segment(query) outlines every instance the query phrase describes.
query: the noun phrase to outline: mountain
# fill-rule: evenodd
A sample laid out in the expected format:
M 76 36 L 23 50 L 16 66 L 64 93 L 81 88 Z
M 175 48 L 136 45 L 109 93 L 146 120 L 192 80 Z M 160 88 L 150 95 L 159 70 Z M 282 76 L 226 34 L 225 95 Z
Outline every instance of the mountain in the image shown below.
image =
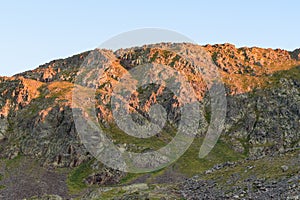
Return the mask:
M 33 70 L 18 74 L 12 77 L 0 77 L 0 128 L 0 198 L 5 199 L 68 199 L 72 198 L 85 199 L 274 199 L 298 199 L 300 192 L 299 180 L 300 172 L 300 53 L 299 49 L 291 52 L 279 49 L 266 49 L 255 47 L 250 48 L 246 47 L 238 48 L 230 44 L 221 44 L 201 46 L 187 43 L 162 43 L 114 51 L 97 49 L 76 55 L 69 58 L 52 61 Z M 91 56 L 105 55 L 99 59 L 105 63 L 103 70 L 93 69 L 85 80 L 83 86 L 92 85 L 95 89 L 95 109 L 98 119 L 106 134 L 118 148 L 138 153 L 154 151 L 168 144 L 175 136 L 182 116 L 180 112 L 180 100 L 167 88 L 157 84 L 152 84 L 137 89 L 130 99 L 130 108 L 136 123 L 145 123 L 138 115 L 147 118 L 150 107 L 155 103 L 159 103 L 166 109 L 168 122 L 160 133 L 149 138 L 137 138 L 126 134 L 117 125 L 112 111 L 111 100 L 113 89 L 121 80 L 123 75 L 136 67 L 148 64 L 159 64 L 167 66 L 184 75 L 191 85 L 197 99 L 200 103 L 200 122 L 194 142 L 178 160 L 169 166 L 153 172 L 136 174 L 124 172 L 108 167 L 96 159 L 83 143 L 74 121 L 73 89 L 78 86 L 78 77 Z M 212 104 L 209 92 L 211 85 L 207 83 L 195 64 L 198 60 L 186 59 L 188 55 L 204 52 L 215 65 L 226 92 L 226 102 L 227 108 L 224 128 L 218 141 L 210 153 L 204 158 L 199 158 L 199 150 L 213 117 Z M 169 49 L 175 49 L 183 53 L 179 54 Z M 143 159 L 136 162 L 143 165 Z M 101 77 L 94 76 L 101 73 Z

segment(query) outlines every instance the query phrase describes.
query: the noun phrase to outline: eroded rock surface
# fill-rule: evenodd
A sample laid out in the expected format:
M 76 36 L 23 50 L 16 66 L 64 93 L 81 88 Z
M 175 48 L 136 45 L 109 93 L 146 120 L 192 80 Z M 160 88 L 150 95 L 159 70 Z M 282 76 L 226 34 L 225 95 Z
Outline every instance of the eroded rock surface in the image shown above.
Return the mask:
M 175 44 L 164 43 L 127 49 L 122 49 L 115 52 L 97 49 L 67 58 L 50 62 L 33 70 L 18 74 L 13 77 L 0 77 L 0 84 L 0 154 L 3 159 L 13 159 L 20 155 L 27 156 L 37 160 L 40 165 L 46 168 L 64 168 L 73 169 L 91 161 L 92 157 L 81 141 L 75 127 L 72 111 L 72 90 L 76 85 L 76 74 L 82 70 L 82 66 L 87 62 L 90 54 L 101 52 L 107 56 L 105 68 L 100 77 L 85 80 L 86 86 L 93 86 L 96 90 L 96 110 L 98 119 L 108 132 L 108 134 L 121 149 L 139 152 L 149 151 L 159 147 L 149 147 L 147 142 L 138 144 L 129 144 L 132 140 L 121 136 L 115 125 L 111 109 L 110 101 L 114 87 L 128 70 L 143 64 L 153 63 L 166 65 L 185 75 L 196 95 L 197 100 L 201 102 L 201 110 L 202 119 L 199 129 L 198 137 L 203 137 L 210 120 L 210 101 L 207 92 L 209 85 L 204 80 L 201 73 L 193 62 L 185 60 L 184 56 L 167 50 L 165 48 L 178 48 L 188 53 L 205 50 L 215 64 L 226 89 L 227 97 L 227 113 L 224 130 L 221 137 L 236 153 L 241 154 L 248 158 L 256 160 L 268 156 L 273 156 L 299 150 L 300 144 L 300 87 L 299 66 L 300 54 L 299 49 L 292 52 L 279 49 L 244 48 L 238 48 L 230 44 L 200 46 L 191 44 Z M 175 130 L 180 117 L 180 101 L 165 86 L 151 85 L 140 88 L 131 96 L 129 105 L 132 114 L 138 113 L 147 118 L 147 114 L 152 104 L 159 103 L 166 108 L 169 126 L 164 133 L 156 135 L 155 139 L 162 145 L 170 141 L 172 135 L 170 130 Z M 98 165 L 82 181 L 91 185 L 99 185 L 118 184 L 126 174 L 112 169 L 105 170 L 104 165 Z M 194 193 L 198 187 L 207 188 L 201 192 L 209 198 L 220 193 L 223 198 L 227 195 L 214 190 L 214 182 L 200 180 L 196 183 L 189 179 L 182 190 L 183 196 L 192 199 L 200 193 Z M 282 178 L 273 188 L 268 181 L 261 186 L 270 192 L 261 192 L 269 198 L 272 191 L 278 191 L 291 185 L 282 186 L 287 182 L 287 178 Z M 295 195 L 300 189 L 295 186 L 288 195 Z M 100 72 L 96 70 L 89 75 L 94 76 Z M 136 122 L 143 123 L 142 119 L 136 117 Z M 244 192 L 238 189 L 238 197 Z M 253 178 L 252 185 L 257 180 Z

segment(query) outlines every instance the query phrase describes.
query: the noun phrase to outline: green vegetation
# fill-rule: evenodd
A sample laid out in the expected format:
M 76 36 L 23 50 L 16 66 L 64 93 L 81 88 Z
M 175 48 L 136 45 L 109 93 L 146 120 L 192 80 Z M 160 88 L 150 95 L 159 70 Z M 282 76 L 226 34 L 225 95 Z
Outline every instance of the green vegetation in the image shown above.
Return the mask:
M 65 96 L 65 94 L 66 94 L 72 90 L 73 86 L 74 85 L 71 85 L 67 86 L 59 86 L 56 88 L 54 88 L 54 91 L 51 91 L 50 96 L 50 98 L 55 98 L 53 99 L 60 98 L 61 98 Z
M 217 143 L 210 153 L 203 159 L 198 158 L 200 148 L 202 143 L 203 139 L 199 138 L 196 138 L 190 147 L 184 154 L 181 158 L 178 159 L 176 163 L 174 163 L 175 168 L 176 168 L 182 173 L 188 176 L 193 176 L 193 175 L 201 173 L 217 164 L 223 163 L 227 161 L 236 161 L 244 158 L 244 155 L 241 154 L 236 152 L 226 143 L 220 139 L 219 139 Z
M 27 111 L 23 112 L 24 116 L 24 118 L 29 119 L 27 118 L 32 118 L 37 115 L 38 115 L 39 111 L 43 110 L 42 109 L 43 104 L 41 103 L 35 102 L 37 103 L 32 103 L 27 106 L 24 110 L 25 110 Z
M 176 129 L 170 125 L 167 125 L 162 131 L 159 136 L 155 136 L 148 138 L 139 138 L 131 136 L 125 133 L 120 129 L 119 129 L 117 125 L 112 124 L 107 128 L 103 127 L 104 130 L 110 138 L 114 140 L 116 144 L 130 144 L 136 147 L 137 148 L 132 149 L 132 151 L 141 152 L 141 151 L 152 150 L 156 150 L 164 146 L 171 141 L 171 140 L 176 132 Z
M 120 188 L 112 188 L 112 189 L 101 193 L 99 200 L 107 200 L 112 199 L 116 197 L 119 197 L 125 194 L 127 192 L 125 191 Z
M 143 175 L 144 174 L 131 173 L 127 173 L 126 176 L 121 179 L 120 184 L 123 185 L 127 184 L 133 181 L 134 180 L 135 180 L 139 177 Z
M 300 66 L 296 66 L 288 70 L 279 71 L 273 74 L 269 77 L 270 86 L 272 87 L 276 87 L 280 84 L 280 80 L 283 78 L 294 80 L 296 80 L 300 81 Z
M 154 52 L 156 53 L 153 55 L 154 56 L 150 58 L 150 61 L 153 62 L 156 60 L 159 54 L 158 52 Z
M 212 55 L 212 59 L 214 62 L 215 63 L 216 63 L 218 54 L 218 52 L 214 52 Z
M 17 166 L 21 163 L 23 158 L 24 158 L 24 156 L 19 154 L 20 155 L 18 155 L 12 159 L 5 159 L 5 164 L 7 169 L 13 168 Z
M 171 67 L 174 67 L 175 63 L 179 61 L 181 57 L 178 55 L 176 55 L 172 60 L 172 62 L 170 64 Z
M 67 179 L 67 184 L 70 192 L 73 193 L 77 193 L 86 188 L 88 186 L 84 183 L 84 179 L 88 177 L 93 171 L 91 167 L 91 163 L 95 160 L 90 160 L 90 161 L 83 163 L 74 169 L 72 171 L 69 175 Z
M 284 155 L 273 157 L 267 157 L 257 160 L 253 160 L 241 162 L 235 166 L 221 169 L 210 174 L 206 174 L 200 177 L 207 180 L 211 179 L 215 180 L 223 185 L 229 185 L 225 183 L 231 176 L 235 174 L 239 174 L 240 176 L 239 180 L 234 185 L 243 184 L 244 180 L 250 177 L 250 176 L 260 178 L 265 178 L 271 180 L 282 177 L 288 177 L 292 175 L 297 173 L 300 169 L 299 165 L 296 164 L 297 160 L 298 153 L 297 151 L 291 152 Z M 284 165 L 288 165 L 289 167 L 288 171 L 283 171 L 280 167 Z
M 172 54 L 172 52 L 167 50 L 163 50 L 162 54 L 163 52 L 163 56 L 165 59 L 169 58 Z
M 49 91 L 46 84 L 43 85 L 38 88 L 39 94 L 38 99 L 42 99 L 46 98 L 46 95 L 49 94 Z
M 250 146 L 249 142 L 250 138 L 250 136 L 249 134 L 247 138 L 235 138 L 236 140 L 240 142 L 244 149 L 243 155 L 246 157 L 249 155 L 249 151 L 251 146 Z
M 66 80 L 70 82 L 73 82 L 75 78 L 76 73 L 77 75 L 78 69 L 70 68 L 68 69 L 66 69 L 62 71 L 62 75 L 65 79 Z

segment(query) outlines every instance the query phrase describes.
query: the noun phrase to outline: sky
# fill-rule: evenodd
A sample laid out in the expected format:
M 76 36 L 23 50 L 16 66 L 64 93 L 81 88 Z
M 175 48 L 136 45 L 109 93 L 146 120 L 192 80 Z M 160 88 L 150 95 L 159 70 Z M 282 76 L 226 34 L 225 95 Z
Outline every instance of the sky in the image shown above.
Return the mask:
M 232 0 L 196 1 L 189 0 L 181 1 L 170 0 L 130 1 L 118 1 L 114 0 L 100 1 L 59 0 L 45 1 L 32 0 L 22 1 L 4 1 L 0 0 L 0 76 L 10 76 L 17 73 L 36 68 L 40 65 L 55 59 L 67 57 L 85 51 L 93 49 L 97 47 L 114 36 L 124 32 L 142 28 L 158 28 L 172 30 L 186 36 L 199 44 L 232 43 L 238 47 L 247 46 L 253 46 L 288 49 L 292 50 L 300 47 L 300 28 L 299 24 L 300 14 L 300 1 L 296 0 L 276 1 L 267 0 L 237 1 Z

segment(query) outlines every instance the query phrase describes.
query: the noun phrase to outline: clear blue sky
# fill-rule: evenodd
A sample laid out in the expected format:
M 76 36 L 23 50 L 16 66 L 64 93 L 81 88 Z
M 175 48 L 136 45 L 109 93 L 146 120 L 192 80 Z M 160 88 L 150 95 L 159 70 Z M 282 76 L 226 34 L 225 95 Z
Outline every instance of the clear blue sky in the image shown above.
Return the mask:
M 0 24 L 1 28 L 0 47 L 0 75 L 10 75 L 26 70 L 35 68 L 39 65 L 57 58 L 63 58 L 87 50 L 95 48 L 106 40 L 117 34 L 139 28 L 154 27 L 174 30 L 187 36 L 200 44 L 229 42 L 239 46 L 256 46 L 289 49 L 300 48 L 300 20 L 300 1 L 296 0 L 278 1 L 274 0 L 230 1 L 208 1 L 173 1 L 154 0 L 146 1 L 120 1 L 92 1 L 88 0 L 82 1 L 53 0 L 48 2 L 44 1 L 9 1 L 0 1 Z

